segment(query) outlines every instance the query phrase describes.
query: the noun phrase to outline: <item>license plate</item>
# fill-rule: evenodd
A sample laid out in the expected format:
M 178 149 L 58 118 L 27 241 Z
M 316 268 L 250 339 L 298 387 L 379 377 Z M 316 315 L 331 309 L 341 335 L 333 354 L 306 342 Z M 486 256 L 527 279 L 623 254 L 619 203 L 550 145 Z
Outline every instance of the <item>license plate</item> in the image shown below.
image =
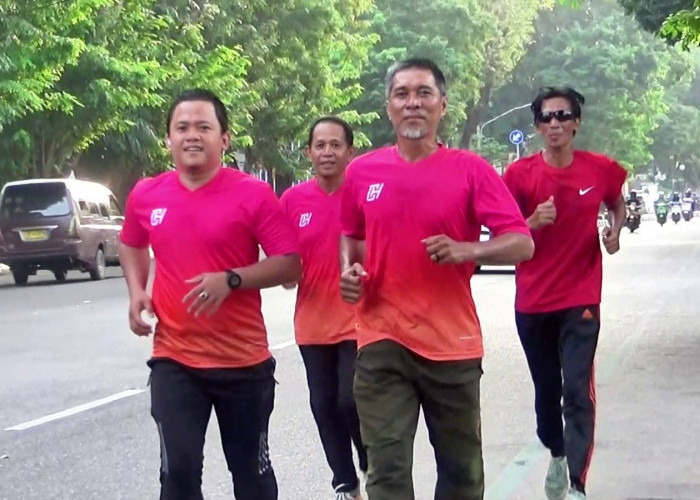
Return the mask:
M 45 230 L 30 230 L 26 231 L 21 231 L 20 234 L 22 241 L 28 242 L 35 241 L 44 241 L 48 239 L 48 232 Z

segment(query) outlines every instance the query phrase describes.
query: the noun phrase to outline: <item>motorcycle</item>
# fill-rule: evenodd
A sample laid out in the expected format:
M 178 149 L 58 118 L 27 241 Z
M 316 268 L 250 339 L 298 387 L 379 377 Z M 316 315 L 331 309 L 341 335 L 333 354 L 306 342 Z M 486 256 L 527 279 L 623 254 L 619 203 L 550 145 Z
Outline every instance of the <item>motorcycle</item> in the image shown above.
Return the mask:
M 692 201 L 688 200 L 684 200 L 681 204 L 681 208 L 683 219 L 686 221 L 690 221 L 693 216 L 692 203 Z
M 631 204 L 627 205 L 627 214 L 625 226 L 632 233 L 639 228 L 641 221 L 641 217 L 638 206 Z
M 676 224 L 681 220 L 682 216 L 682 211 L 681 204 L 678 202 L 673 202 L 671 208 L 671 217 L 672 221 Z
M 657 205 L 656 212 L 656 218 L 658 223 L 663 227 L 663 225 L 667 222 L 668 208 L 667 204 L 665 203 L 659 203 L 661 204 Z

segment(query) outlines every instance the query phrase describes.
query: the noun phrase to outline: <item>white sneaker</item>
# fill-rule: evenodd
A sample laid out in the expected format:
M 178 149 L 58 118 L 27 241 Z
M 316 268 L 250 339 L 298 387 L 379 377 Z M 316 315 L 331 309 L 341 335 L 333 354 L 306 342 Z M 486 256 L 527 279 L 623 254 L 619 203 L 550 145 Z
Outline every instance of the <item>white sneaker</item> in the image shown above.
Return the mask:
M 568 487 L 568 473 L 566 457 L 552 457 L 549 466 L 545 480 L 545 493 L 548 500 L 564 500 L 566 496 Z
M 341 484 L 335 489 L 334 500 L 363 500 L 359 490 L 359 485 L 354 491 L 350 492 L 344 492 L 338 491 L 342 488 L 348 487 L 346 484 Z
M 567 497 L 566 496 L 566 500 L 584 500 L 586 499 L 586 495 L 582 492 L 573 488 L 571 488 Z

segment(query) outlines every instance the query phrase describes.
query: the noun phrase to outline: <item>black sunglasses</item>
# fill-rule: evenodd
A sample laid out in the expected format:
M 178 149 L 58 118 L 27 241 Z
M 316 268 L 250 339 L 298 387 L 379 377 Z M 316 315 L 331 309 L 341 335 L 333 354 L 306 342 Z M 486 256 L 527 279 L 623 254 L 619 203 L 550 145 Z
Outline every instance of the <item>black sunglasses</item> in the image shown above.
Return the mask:
M 559 110 L 550 112 L 542 113 L 538 113 L 536 117 L 536 122 L 541 123 L 550 123 L 552 119 L 556 118 L 558 122 L 564 122 L 576 119 L 576 117 L 572 111 L 564 110 Z

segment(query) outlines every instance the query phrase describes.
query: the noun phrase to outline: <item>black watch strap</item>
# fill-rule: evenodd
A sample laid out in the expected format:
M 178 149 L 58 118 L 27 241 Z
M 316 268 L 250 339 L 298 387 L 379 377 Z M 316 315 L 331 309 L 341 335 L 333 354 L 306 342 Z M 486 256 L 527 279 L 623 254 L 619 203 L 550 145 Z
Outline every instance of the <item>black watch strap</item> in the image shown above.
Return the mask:
M 241 279 L 240 275 L 236 272 L 232 270 L 227 270 L 226 273 L 227 279 L 227 283 L 230 289 L 235 289 L 241 286 Z

